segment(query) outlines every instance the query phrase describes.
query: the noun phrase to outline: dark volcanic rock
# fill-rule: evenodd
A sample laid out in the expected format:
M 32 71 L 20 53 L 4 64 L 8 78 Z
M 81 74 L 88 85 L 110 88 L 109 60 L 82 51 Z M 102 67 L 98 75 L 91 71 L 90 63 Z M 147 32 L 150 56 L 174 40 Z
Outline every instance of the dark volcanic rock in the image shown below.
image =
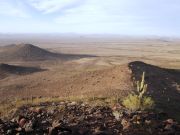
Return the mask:
M 163 134 L 164 135 L 173 134 L 177 135 L 180 134 L 180 126 L 177 122 L 172 119 L 166 119 L 169 117 L 161 117 L 162 113 L 144 112 L 135 112 L 131 113 L 121 108 L 117 108 L 120 110 L 113 110 L 109 107 L 103 106 L 98 106 L 92 107 L 86 104 L 82 104 L 74 102 L 66 102 L 62 103 L 58 103 L 54 106 L 52 106 L 52 103 L 44 103 L 43 106 L 24 106 L 18 109 L 17 113 L 13 117 L 13 119 L 9 120 L 0 120 L 0 134 L 5 135 L 7 134 L 12 135 L 19 133 L 20 134 L 28 134 L 32 135 L 36 134 L 41 135 L 120 135 L 118 134 L 127 135 L 148 135 L 155 134 L 159 135 Z M 120 113 L 118 120 L 114 115 L 113 111 L 116 111 L 116 114 Z M 55 107 L 49 110 L 49 107 Z

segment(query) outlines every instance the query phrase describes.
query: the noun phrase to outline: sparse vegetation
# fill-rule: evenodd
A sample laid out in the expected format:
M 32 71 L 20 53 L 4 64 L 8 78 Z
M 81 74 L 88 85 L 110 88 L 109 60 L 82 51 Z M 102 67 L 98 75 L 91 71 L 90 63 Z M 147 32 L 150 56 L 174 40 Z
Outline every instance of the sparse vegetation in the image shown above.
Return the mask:
M 123 100 L 123 105 L 127 108 L 134 111 L 137 110 L 141 110 L 152 109 L 154 105 L 154 102 L 152 98 L 148 96 L 143 95 L 146 93 L 147 89 L 147 84 L 145 82 L 145 72 L 143 72 L 142 79 L 143 80 L 139 81 L 136 82 L 137 92 L 136 94 L 131 94 Z
M 19 98 L 8 100 L 7 99 L 4 101 L 0 102 L 0 117 L 5 117 L 9 115 L 12 112 L 16 111 L 16 109 L 21 108 L 19 107 L 30 105 L 38 107 L 41 103 L 55 103 L 69 101 L 74 101 L 78 103 L 81 102 L 87 103 L 91 105 L 92 106 L 109 106 L 114 105 L 115 101 L 116 100 L 112 97 L 113 98 L 105 97 L 81 97 L 71 96 L 69 97 L 39 97 L 23 98 Z M 54 108 L 57 106 L 53 106 Z

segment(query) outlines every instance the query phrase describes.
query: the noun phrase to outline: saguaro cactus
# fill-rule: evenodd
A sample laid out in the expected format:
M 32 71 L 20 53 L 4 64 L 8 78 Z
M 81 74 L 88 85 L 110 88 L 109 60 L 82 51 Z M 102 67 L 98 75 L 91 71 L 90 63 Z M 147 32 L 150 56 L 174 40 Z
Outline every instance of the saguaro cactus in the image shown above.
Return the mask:
M 147 84 L 145 82 L 145 72 L 143 72 L 141 81 L 138 81 L 136 82 L 138 95 L 139 99 L 142 101 L 143 96 L 147 90 Z
M 140 81 L 136 81 L 137 93 L 133 94 L 135 93 L 131 94 L 124 99 L 123 102 L 122 102 L 125 107 L 131 110 L 139 110 L 152 109 L 154 106 L 154 102 L 152 98 L 148 96 L 146 96 L 144 95 L 147 90 L 147 84 L 145 82 L 145 72 L 143 72 L 142 77 Z

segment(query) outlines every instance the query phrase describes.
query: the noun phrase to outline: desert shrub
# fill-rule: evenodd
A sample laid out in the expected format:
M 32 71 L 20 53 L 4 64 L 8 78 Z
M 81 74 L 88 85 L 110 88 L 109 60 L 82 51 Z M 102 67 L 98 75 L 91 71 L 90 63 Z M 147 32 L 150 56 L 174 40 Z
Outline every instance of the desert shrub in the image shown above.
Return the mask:
M 141 107 L 142 110 L 151 109 L 154 107 L 154 100 L 150 97 L 146 97 L 146 95 L 143 99 L 143 102 L 141 103 L 143 103 Z
M 125 107 L 129 109 L 134 111 L 139 110 L 143 110 L 152 109 L 154 105 L 154 102 L 152 98 L 148 96 L 144 96 L 144 95 L 147 90 L 147 84 L 145 82 L 145 74 L 143 71 L 142 79 L 141 81 L 137 81 L 136 84 L 137 90 L 136 94 L 131 94 L 124 99 L 122 103 Z
M 123 105 L 127 108 L 131 110 L 136 110 L 140 109 L 140 101 L 138 96 L 137 95 L 133 95 L 131 94 L 123 100 Z
M 154 102 L 151 97 L 144 96 L 141 100 L 138 95 L 135 95 L 131 94 L 123 100 L 123 105 L 127 108 L 133 111 L 139 110 L 143 110 L 152 109 L 154 105 Z

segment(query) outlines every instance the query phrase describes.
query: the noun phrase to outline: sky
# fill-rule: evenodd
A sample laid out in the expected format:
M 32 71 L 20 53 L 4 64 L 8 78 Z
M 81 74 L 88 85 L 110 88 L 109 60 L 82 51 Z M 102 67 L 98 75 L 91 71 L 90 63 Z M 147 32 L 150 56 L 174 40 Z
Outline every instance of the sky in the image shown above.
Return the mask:
M 142 35 L 165 36 L 180 36 L 180 0 L 0 0 L 0 33 L 65 33 L 88 34 L 109 34 L 132 35 Z

